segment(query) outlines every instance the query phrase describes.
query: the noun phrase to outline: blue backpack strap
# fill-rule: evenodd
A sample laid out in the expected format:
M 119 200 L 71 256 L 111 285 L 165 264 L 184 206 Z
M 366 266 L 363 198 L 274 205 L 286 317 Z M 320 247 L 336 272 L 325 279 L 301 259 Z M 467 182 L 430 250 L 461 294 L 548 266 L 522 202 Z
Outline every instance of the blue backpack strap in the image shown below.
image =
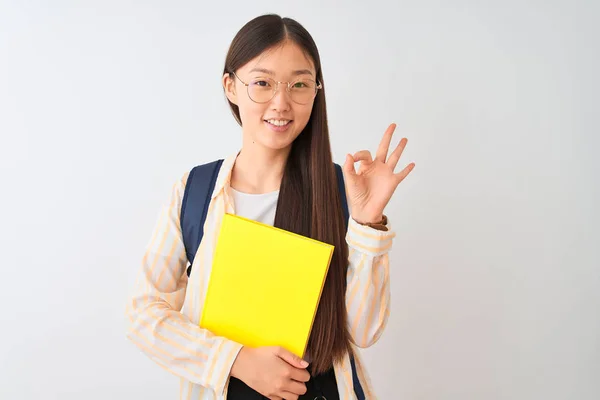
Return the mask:
M 357 400 L 365 400 L 366 398 L 365 394 L 358 377 L 356 369 L 356 365 L 354 357 L 350 357 L 351 367 L 352 371 L 353 385 Z
M 203 236 L 204 222 L 206 218 L 208 209 L 219 171 L 224 160 L 221 159 L 216 161 L 194 167 L 190 172 L 187 181 L 182 202 L 180 217 L 180 221 L 184 245 L 185 246 L 187 258 L 190 264 L 187 269 L 187 275 L 190 276 L 191 271 L 194 258 Z
M 345 186 L 342 169 L 340 165 L 335 164 L 336 173 L 337 177 L 338 187 L 340 194 L 346 227 L 347 230 L 349 220 L 349 213 L 345 188 Z M 366 398 L 362 387 L 359 380 L 356 369 L 356 364 L 353 356 L 350 357 L 354 390 L 358 400 L 365 400 Z

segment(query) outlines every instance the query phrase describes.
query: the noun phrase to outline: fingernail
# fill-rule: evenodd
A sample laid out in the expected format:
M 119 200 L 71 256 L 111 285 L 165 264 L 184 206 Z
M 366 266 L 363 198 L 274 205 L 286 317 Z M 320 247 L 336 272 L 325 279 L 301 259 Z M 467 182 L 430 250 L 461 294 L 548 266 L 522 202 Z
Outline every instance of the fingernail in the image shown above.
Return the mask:
M 302 367 L 306 367 L 310 364 L 304 360 L 301 360 L 301 365 Z

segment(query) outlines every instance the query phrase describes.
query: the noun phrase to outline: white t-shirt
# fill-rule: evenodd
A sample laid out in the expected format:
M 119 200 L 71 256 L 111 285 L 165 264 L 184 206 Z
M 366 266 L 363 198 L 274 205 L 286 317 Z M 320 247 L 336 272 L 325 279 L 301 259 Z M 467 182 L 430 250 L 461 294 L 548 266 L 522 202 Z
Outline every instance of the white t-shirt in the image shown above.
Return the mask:
M 243 193 L 231 188 L 236 215 L 273 226 L 274 222 L 279 193 L 279 190 L 261 194 L 251 194 Z

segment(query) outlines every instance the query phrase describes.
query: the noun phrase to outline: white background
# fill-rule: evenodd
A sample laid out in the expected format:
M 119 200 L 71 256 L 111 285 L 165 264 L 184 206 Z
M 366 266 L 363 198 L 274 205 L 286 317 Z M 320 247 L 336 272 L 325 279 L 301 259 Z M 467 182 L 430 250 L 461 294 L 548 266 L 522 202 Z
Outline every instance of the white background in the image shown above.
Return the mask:
M 382 399 L 433 400 L 600 399 L 600 223 L 599 137 L 600 3 L 591 1 L 367 1 L 335 5 L 317 1 L 239 1 L 207 4 L 199 1 L 0 1 L 0 241 L 1 245 L 0 304 L 0 399 L 175 399 L 178 394 L 178 380 L 145 357 L 125 337 L 124 308 L 159 209 L 177 178 L 194 165 L 231 154 L 241 145 L 240 130 L 229 113 L 219 81 L 228 45 L 239 28 L 250 19 L 268 11 L 296 18 L 312 33 L 321 51 L 335 160 L 363 148 L 374 150 L 388 123 L 398 122 L 396 141 L 405 135 L 410 140 L 401 165 L 416 161 L 416 168 L 395 194 L 386 211 L 398 234 L 391 255 L 393 309 L 387 330 L 378 344 L 364 352 L 376 391 Z

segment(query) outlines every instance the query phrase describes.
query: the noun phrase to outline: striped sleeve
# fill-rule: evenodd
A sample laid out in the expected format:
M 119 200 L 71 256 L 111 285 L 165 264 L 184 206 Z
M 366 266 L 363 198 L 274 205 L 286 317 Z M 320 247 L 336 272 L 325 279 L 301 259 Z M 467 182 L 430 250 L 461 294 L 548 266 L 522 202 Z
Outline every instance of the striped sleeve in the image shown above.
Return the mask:
M 217 336 L 193 323 L 180 312 L 184 301 L 188 278 L 185 272 L 187 261 L 180 228 L 179 217 L 187 174 L 174 185 L 169 201 L 165 204 L 160 212 L 151 238 L 146 248 L 138 275 L 135 292 L 128 301 L 126 314 L 128 324 L 127 337 L 144 353 L 151 359 L 170 372 L 202 386 L 213 390 L 222 395 L 228 383 L 230 369 L 241 348 L 240 344 L 222 337 Z
M 348 312 L 348 322 L 352 339 L 355 345 L 362 348 L 371 346 L 379 339 L 387 323 L 390 303 L 389 262 L 389 254 L 395 234 L 388 224 L 388 231 L 381 231 L 359 224 L 350 217 L 346 238 L 349 248 L 349 265 L 347 275 L 346 303 Z

